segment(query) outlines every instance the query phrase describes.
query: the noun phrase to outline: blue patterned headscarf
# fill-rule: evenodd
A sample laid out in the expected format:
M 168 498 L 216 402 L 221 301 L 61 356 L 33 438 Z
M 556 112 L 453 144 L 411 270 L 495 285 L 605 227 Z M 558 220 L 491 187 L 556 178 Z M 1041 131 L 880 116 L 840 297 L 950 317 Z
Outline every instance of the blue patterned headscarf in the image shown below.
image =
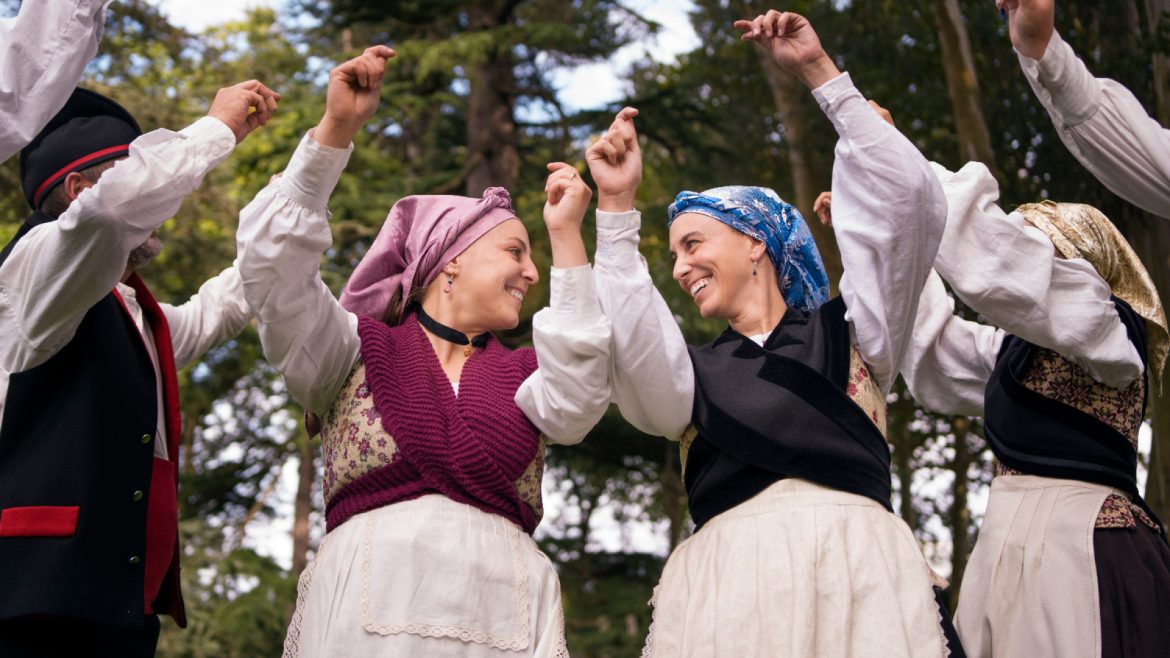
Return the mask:
M 819 252 L 807 224 L 797 209 L 785 202 L 770 188 L 747 186 L 724 186 L 698 193 L 689 191 L 680 192 L 668 209 L 668 227 L 679 214 L 688 212 L 706 215 L 764 243 L 767 252 L 778 274 L 780 290 L 787 304 L 812 313 L 829 299 L 829 283 Z

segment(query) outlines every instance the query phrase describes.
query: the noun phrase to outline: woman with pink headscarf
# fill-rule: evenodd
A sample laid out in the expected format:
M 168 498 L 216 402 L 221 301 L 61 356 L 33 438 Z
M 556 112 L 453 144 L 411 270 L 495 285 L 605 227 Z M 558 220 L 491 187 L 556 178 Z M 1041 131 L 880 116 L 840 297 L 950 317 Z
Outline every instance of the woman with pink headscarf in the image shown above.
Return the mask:
M 269 185 L 242 213 L 237 245 L 245 293 L 256 314 L 266 357 L 282 372 L 291 394 L 322 421 L 326 534 L 299 584 L 297 605 L 285 644 L 285 656 L 530 656 L 544 658 L 567 656 L 557 571 L 530 537 L 540 519 L 544 445 L 579 442 L 607 408 L 610 327 L 600 309 L 579 229 L 591 194 L 569 164 L 551 164 L 544 215 L 552 246 L 551 305 L 533 317 L 534 349 L 508 350 L 490 332 L 516 327 L 525 293 L 539 280 L 526 231 L 503 188 L 488 188 L 481 197 L 411 196 L 398 201 L 338 301 L 320 279 L 319 259 L 331 243 L 326 201 L 345 166 L 354 136 L 377 107 L 385 64 L 394 51 L 380 46 L 332 70 L 324 118 L 299 146 L 283 176 Z

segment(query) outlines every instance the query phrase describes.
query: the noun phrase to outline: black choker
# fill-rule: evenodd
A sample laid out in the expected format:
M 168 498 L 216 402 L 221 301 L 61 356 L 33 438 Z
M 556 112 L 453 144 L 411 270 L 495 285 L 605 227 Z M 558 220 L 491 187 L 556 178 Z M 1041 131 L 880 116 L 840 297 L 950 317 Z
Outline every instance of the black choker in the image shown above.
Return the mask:
M 417 309 L 417 316 L 421 325 L 431 333 L 442 339 L 455 344 L 465 346 L 464 355 L 469 356 L 472 348 L 483 348 L 487 343 L 490 333 L 484 333 L 477 335 L 470 339 L 466 335 L 431 318 L 420 305 Z

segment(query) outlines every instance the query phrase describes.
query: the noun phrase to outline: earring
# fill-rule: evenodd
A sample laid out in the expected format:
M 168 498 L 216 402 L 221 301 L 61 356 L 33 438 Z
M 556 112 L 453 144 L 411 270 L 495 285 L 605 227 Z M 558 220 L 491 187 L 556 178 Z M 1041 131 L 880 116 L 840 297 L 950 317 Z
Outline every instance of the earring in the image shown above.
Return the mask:
M 443 288 L 443 292 L 448 294 L 452 292 L 453 276 L 448 274 L 447 280 Z
M 754 277 L 758 276 L 758 261 L 752 261 L 752 276 Z

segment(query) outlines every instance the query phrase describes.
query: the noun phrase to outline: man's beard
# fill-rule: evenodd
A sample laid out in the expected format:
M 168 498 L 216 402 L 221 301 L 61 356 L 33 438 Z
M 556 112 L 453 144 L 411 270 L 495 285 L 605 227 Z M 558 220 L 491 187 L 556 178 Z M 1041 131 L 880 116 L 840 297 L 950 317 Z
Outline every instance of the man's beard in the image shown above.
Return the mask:
M 131 251 L 128 257 L 127 264 L 130 269 L 135 271 L 145 266 L 161 253 L 162 247 L 162 243 L 158 237 L 152 235 L 145 241 Z

